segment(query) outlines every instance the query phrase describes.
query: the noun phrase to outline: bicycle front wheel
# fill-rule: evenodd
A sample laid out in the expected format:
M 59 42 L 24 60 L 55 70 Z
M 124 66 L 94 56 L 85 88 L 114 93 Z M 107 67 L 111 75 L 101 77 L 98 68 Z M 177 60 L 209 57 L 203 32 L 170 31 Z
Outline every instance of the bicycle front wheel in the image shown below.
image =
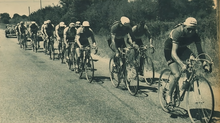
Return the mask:
M 165 112 L 169 112 L 169 110 L 165 107 L 167 106 L 166 97 L 167 94 L 169 89 L 169 82 L 171 78 L 171 70 L 167 69 L 166 69 L 162 71 L 160 77 L 159 76 L 158 91 L 158 95 L 160 103 L 162 108 Z
M 128 91 L 129 91 L 131 95 L 135 96 L 137 93 L 139 89 L 139 79 L 136 65 L 135 64 L 127 63 L 126 62 L 126 66 L 125 75 L 126 85 L 128 89 Z
M 119 69 L 114 62 L 114 57 L 112 57 L 109 62 L 109 67 L 110 79 L 113 85 L 113 86 L 117 88 L 118 87 L 120 83 L 118 74 L 119 70 L 117 69 Z
M 213 113 L 214 109 L 214 98 L 213 91 L 209 83 L 204 77 L 200 76 L 193 81 L 187 92 L 186 100 L 186 104 L 188 112 L 190 118 L 193 123 L 198 122 L 205 123 L 209 123 L 212 118 Z
M 153 84 L 155 75 L 154 69 L 154 65 L 151 58 L 146 56 L 145 58 L 144 65 L 143 73 L 146 84 L 150 85 Z
M 86 79 L 87 79 L 89 83 L 91 83 L 94 77 L 94 63 L 92 57 L 91 56 L 86 60 L 88 60 L 86 64 L 85 65 L 85 69 Z

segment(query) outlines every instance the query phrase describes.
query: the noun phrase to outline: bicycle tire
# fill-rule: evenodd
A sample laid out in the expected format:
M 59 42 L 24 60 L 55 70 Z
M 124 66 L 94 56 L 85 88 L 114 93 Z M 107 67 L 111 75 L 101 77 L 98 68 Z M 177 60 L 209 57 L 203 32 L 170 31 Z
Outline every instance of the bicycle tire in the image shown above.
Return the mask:
M 88 60 L 89 62 L 85 64 L 85 73 L 87 81 L 90 83 L 93 81 L 94 75 L 94 64 L 92 56 L 89 56 Z
M 138 93 L 139 87 L 139 80 L 137 68 L 138 68 L 137 65 L 133 64 L 135 63 L 127 62 L 125 67 L 126 71 L 125 69 L 125 75 L 126 85 L 130 94 L 134 96 Z
M 159 78 L 158 87 L 158 96 L 160 103 L 160 104 L 162 108 L 165 112 L 169 112 L 169 109 L 167 109 L 166 94 L 168 93 L 169 87 L 169 83 L 168 85 L 171 73 L 171 70 L 169 69 L 164 69 L 161 73 Z
M 210 84 L 208 80 L 201 76 L 197 76 L 197 79 L 196 79 L 192 82 L 190 87 L 189 88 L 187 92 L 186 99 L 186 104 L 188 113 L 190 118 L 193 123 L 198 121 L 206 123 L 209 123 L 211 120 L 213 115 L 214 107 L 214 96 L 213 91 Z
M 154 65 L 151 58 L 147 56 L 145 56 L 144 65 L 144 67 L 143 72 L 145 81 L 147 85 L 152 85 L 154 82 L 155 74 Z
M 114 61 L 114 57 L 112 57 L 111 59 L 110 57 L 109 64 L 109 69 L 110 79 L 113 85 L 113 86 L 117 88 L 118 87 L 120 83 L 118 74 L 119 70 L 117 66 L 116 68 Z

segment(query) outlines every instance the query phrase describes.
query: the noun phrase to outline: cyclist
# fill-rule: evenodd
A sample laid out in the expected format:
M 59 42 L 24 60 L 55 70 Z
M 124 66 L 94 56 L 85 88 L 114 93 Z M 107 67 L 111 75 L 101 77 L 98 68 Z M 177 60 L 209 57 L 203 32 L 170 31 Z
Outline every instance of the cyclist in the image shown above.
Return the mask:
M 117 59 L 119 55 L 119 51 L 118 48 L 125 48 L 126 46 L 126 42 L 125 44 L 126 40 L 128 44 L 131 45 L 132 45 L 132 40 L 130 35 L 132 31 L 132 29 L 130 25 L 130 19 L 124 16 L 122 16 L 119 21 L 114 22 L 110 29 L 111 33 L 110 39 L 107 40 L 108 42 L 109 47 L 111 48 L 114 53 L 115 51 L 114 57 L 115 55 L 114 62 L 117 63 Z M 118 66 L 114 66 L 116 67 Z M 117 68 L 113 68 L 115 69 Z
M 88 21 L 84 21 L 82 24 L 82 26 L 77 29 L 77 31 L 76 35 L 75 40 L 77 44 L 76 47 L 77 47 L 76 50 L 77 57 L 76 68 L 77 71 L 75 72 L 78 72 L 78 68 L 80 60 L 81 53 L 80 48 L 82 48 L 88 46 L 90 47 L 90 43 L 88 39 L 89 38 L 91 38 L 93 47 L 96 47 L 96 42 L 94 36 L 93 30 L 90 27 L 90 23 Z
M 30 32 L 30 36 L 32 40 L 33 41 L 33 37 L 34 35 L 37 36 L 37 34 L 39 27 L 37 23 L 33 21 L 33 23 L 32 21 L 30 25 L 29 26 Z M 38 39 L 36 37 L 36 45 L 37 43 L 38 49 L 40 47 Z M 34 44 L 35 42 L 31 42 Z
M 75 26 L 76 30 L 81 26 L 81 22 L 80 21 L 76 21 L 76 22 Z
M 44 21 L 44 22 L 41 27 L 41 30 L 43 42 L 44 51 L 45 50 L 46 42 L 45 38 L 46 40 L 46 37 L 44 32 L 44 28 L 46 25 L 47 21 Z
M 19 28 L 19 24 L 18 22 L 15 28 L 16 33 L 18 42 L 20 43 L 19 39 L 20 40 Z
M 20 44 L 23 44 L 24 42 L 24 46 L 27 47 L 26 43 L 27 37 L 26 38 L 27 34 L 27 29 L 25 25 L 24 27 L 24 23 L 25 22 L 21 21 L 19 27 L 18 28 L 20 36 L 20 39 L 24 39 L 22 40 L 24 41 L 20 40 Z M 21 43 L 21 41 L 22 41 L 22 42 Z
M 54 26 L 51 22 L 51 20 L 47 20 L 46 23 L 46 25 L 45 25 L 43 30 L 45 35 L 46 44 L 45 51 L 46 53 L 49 49 L 49 45 L 52 44 L 52 49 L 53 53 L 51 54 L 54 54 L 54 41 L 50 39 L 52 38 L 53 40 L 54 36 Z
M 71 22 L 68 27 L 67 26 L 64 30 L 64 42 L 66 47 L 65 48 L 65 55 L 64 55 L 66 59 L 66 63 L 69 64 L 69 58 L 70 60 L 69 55 L 71 51 L 72 48 L 72 50 L 74 49 L 75 37 L 76 34 L 75 23 Z
M 176 84 L 177 84 L 179 76 L 180 76 L 180 72 L 178 68 L 178 64 L 182 69 L 183 71 L 187 68 L 186 64 L 183 63 L 182 60 L 184 61 L 185 60 L 189 57 L 192 52 L 187 46 L 191 44 L 191 43 L 195 43 L 198 54 L 203 53 L 203 51 L 201 45 L 201 40 L 197 32 L 197 28 L 196 30 L 197 25 L 197 21 L 196 19 L 192 17 L 188 17 L 183 24 L 178 24 L 170 33 L 169 38 L 165 41 L 164 48 L 164 52 L 167 63 L 172 72 L 173 76 L 169 83 L 169 91 L 166 96 L 166 100 L 168 105 L 172 105 L 172 95 L 175 85 Z M 203 62 L 204 67 L 207 66 L 207 63 Z M 205 71 L 211 71 L 211 69 L 204 68 L 207 70 Z M 187 87 L 187 86 L 188 85 L 184 86 Z
M 148 37 L 150 44 L 150 49 L 151 47 L 154 51 L 153 41 L 152 40 L 152 36 L 145 22 L 144 21 L 140 21 L 137 25 L 133 26 L 132 29 L 131 36 L 133 43 L 132 45 L 137 48 L 141 46 L 144 46 L 144 44 L 142 40 L 144 37 L 144 36 Z M 139 74 L 143 76 L 143 62 L 144 58 L 141 57 L 140 60 L 140 67 L 138 71 L 139 71 Z M 135 55 L 136 59 L 139 55 L 139 52 L 138 54 L 136 50 L 136 53 L 134 53 L 138 55 Z
M 55 33 L 58 43 L 59 41 L 58 47 L 58 51 L 59 57 L 61 57 L 61 53 L 65 52 L 64 51 L 64 36 L 63 38 L 64 34 L 64 32 L 63 34 L 65 27 L 66 29 L 66 26 L 64 22 L 60 22 L 55 28 Z

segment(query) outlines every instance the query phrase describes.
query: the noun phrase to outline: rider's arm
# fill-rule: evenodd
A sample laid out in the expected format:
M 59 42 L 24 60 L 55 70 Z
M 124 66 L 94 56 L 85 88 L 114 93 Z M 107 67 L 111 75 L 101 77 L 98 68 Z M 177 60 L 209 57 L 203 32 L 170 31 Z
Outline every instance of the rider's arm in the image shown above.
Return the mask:
M 58 28 L 59 30 L 58 24 L 55 28 L 55 34 L 57 38 L 60 38 L 58 32 Z
M 94 36 L 94 31 L 93 33 L 92 29 L 90 29 L 91 35 L 91 39 L 93 44 L 97 44 L 96 43 Z
M 64 38 L 64 42 L 67 46 L 67 32 L 68 28 L 67 26 L 64 30 L 63 34 Z
M 149 38 L 150 46 L 153 47 L 153 43 L 152 36 L 147 26 L 145 24 L 145 27 L 144 27 L 146 31 L 145 32 L 145 36 L 147 36 Z
M 76 33 L 75 40 L 79 47 L 81 48 L 82 46 L 79 40 L 80 38 L 80 29 L 78 29 Z

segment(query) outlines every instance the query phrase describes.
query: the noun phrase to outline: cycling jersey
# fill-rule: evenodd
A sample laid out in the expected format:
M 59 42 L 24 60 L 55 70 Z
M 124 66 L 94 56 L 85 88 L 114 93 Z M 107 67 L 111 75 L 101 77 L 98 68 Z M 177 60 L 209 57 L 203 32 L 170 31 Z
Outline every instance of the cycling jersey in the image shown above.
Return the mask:
M 82 44 L 80 45 L 89 45 L 89 43 L 88 38 L 91 37 L 93 44 L 95 42 L 93 30 L 90 28 L 85 30 L 84 28 L 86 27 L 80 27 L 77 29 L 76 38 L 78 38 L 80 43 Z
M 76 31 L 74 27 L 70 28 L 71 27 L 66 27 L 64 30 L 64 35 L 66 35 L 66 38 L 68 42 L 74 42 L 76 33 Z
M 54 25 L 50 23 L 48 25 L 47 23 L 44 27 L 44 30 L 48 36 L 52 36 L 54 31 Z
M 38 29 L 38 24 L 37 26 L 35 22 L 34 24 L 32 24 L 28 27 L 30 27 L 30 31 L 34 33 L 37 33 Z
M 19 25 L 19 33 L 24 34 L 26 33 L 27 28 L 23 25 Z
M 198 34 L 196 33 L 195 32 L 192 36 L 188 37 L 186 35 L 184 32 L 183 27 L 185 25 L 180 25 L 182 26 L 179 26 L 171 31 L 170 36 L 169 34 L 169 39 L 165 41 L 165 47 L 163 47 L 167 50 L 172 50 L 172 43 L 174 43 L 178 44 L 179 47 L 185 47 L 189 45 L 194 42 L 197 43 L 201 43 L 201 40 Z
M 62 38 L 63 38 L 64 28 L 65 30 L 66 26 L 62 26 L 62 27 L 58 24 L 55 28 L 55 29 L 57 32 L 59 37 Z
M 131 28 L 131 27 L 124 26 L 118 21 L 114 23 L 113 24 L 111 27 L 111 33 L 114 34 L 116 39 L 120 39 L 125 37 L 126 35 L 132 31 Z

